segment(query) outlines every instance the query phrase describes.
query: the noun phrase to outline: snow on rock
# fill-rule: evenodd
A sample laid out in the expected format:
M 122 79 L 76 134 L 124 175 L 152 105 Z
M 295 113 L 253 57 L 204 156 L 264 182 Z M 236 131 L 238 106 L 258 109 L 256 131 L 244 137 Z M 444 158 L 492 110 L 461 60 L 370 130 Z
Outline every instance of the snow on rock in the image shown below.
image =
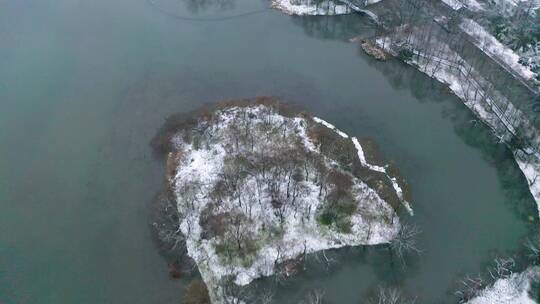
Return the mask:
M 338 168 L 336 161 L 322 154 L 318 147 L 308 135 L 308 127 L 319 123 L 333 130 L 343 138 L 349 139 L 348 135 L 321 119 L 305 117 L 289 118 L 278 114 L 268 106 L 259 105 L 246 107 L 234 107 L 218 110 L 211 121 L 199 121 L 196 134 L 181 130 L 173 139 L 180 160 L 172 184 L 176 195 L 180 220 L 180 230 L 185 237 L 188 255 L 197 263 L 202 277 L 208 287 L 213 303 L 221 303 L 226 294 L 223 288 L 223 280 L 231 277 L 235 285 L 244 286 L 258 278 L 272 275 L 277 271 L 279 264 L 299 257 L 305 254 L 339 247 L 388 243 L 395 237 L 401 226 L 393 208 L 361 180 Z M 348 218 L 348 228 L 342 229 L 321 224 L 319 216 L 327 206 L 324 196 L 336 186 L 321 183 L 323 178 L 320 172 L 321 161 L 326 170 L 335 171 L 351 180 L 350 192 L 356 206 Z M 291 180 L 292 173 L 278 173 L 296 157 L 320 160 L 314 163 L 302 161 Z M 361 156 L 361 147 L 354 137 L 354 142 Z M 279 165 L 270 165 L 272 160 L 276 160 Z M 363 158 L 362 164 L 370 165 Z
M 271 6 L 282 11 L 287 14 L 292 15 L 337 15 L 348 14 L 352 12 L 351 8 L 347 5 L 339 1 L 325 0 L 321 2 L 314 0 L 272 0 Z
M 538 281 L 540 274 L 540 267 L 532 267 L 521 273 L 515 273 L 506 278 L 499 279 L 491 286 L 481 291 L 478 296 L 467 302 L 466 304 L 536 304 L 536 301 L 531 298 L 529 294 L 531 287 L 531 281 Z
M 471 37 L 474 44 L 490 57 L 495 60 L 503 63 L 524 78 L 529 80 L 536 76 L 529 68 L 519 63 L 520 57 L 511 49 L 507 47 L 500 42 L 480 25 L 471 19 L 464 18 L 462 23 L 460 24 L 460 28 Z

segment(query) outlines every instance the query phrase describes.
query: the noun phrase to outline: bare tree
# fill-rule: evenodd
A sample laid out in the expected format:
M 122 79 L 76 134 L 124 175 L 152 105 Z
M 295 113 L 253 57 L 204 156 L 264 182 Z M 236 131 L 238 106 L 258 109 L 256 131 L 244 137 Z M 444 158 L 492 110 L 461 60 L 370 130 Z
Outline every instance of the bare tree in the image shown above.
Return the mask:
M 157 204 L 159 204 L 159 214 L 157 217 L 158 220 L 153 223 L 153 227 L 156 230 L 157 236 L 162 243 L 169 246 L 168 250 L 178 252 L 183 255 L 185 251 L 185 237 L 180 230 L 180 226 L 179 215 L 174 200 L 166 195 L 160 195 L 157 199 Z
M 513 258 L 495 258 L 494 261 L 494 266 L 490 267 L 489 266 L 488 273 L 489 271 L 491 277 L 495 280 L 500 279 L 505 279 L 509 277 L 513 274 L 513 270 L 516 265 L 516 264 Z
M 395 253 L 400 260 L 403 266 L 406 266 L 405 259 L 405 255 L 409 253 L 414 253 L 419 254 L 423 251 L 417 247 L 417 238 L 421 231 L 416 225 L 410 225 L 404 224 L 394 239 L 390 243 L 390 248 L 391 252 Z
M 388 288 L 380 287 L 378 290 L 377 295 L 375 299 L 370 302 L 376 304 L 413 304 L 417 301 L 406 299 L 406 298 L 399 289 L 395 288 Z
M 233 304 L 254 303 L 254 299 L 253 290 L 247 287 L 237 285 L 234 281 L 233 276 L 228 276 L 223 278 L 220 285 L 222 294 L 223 294 L 222 298 L 224 304 Z
M 327 250 L 322 250 L 314 252 L 308 255 L 307 256 L 318 264 L 324 265 L 328 271 L 329 268 L 330 270 L 330 267 L 336 263 L 337 263 L 337 260 L 333 257 L 328 254 L 327 255 Z
M 247 233 L 248 235 L 248 231 L 246 228 L 246 223 L 245 225 L 246 218 L 244 214 L 240 213 L 235 213 L 234 215 L 233 213 L 231 220 L 232 236 L 237 246 L 237 248 L 240 252 L 243 248 L 244 244 L 248 238 Z
M 309 292 L 308 293 L 305 297 L 306 298 L 299 303 L 301 304 L 320 304 L 324 303 L 324 291 L 319 289 L 316 289 Z
M 536 234 L 533 238 L 529 238 L 525 244 L 526 247 L 528 251 L 528 256 L 533 262 L 534 263 L 538 264 L 540 261 L 540 234 Z
M 268 289 L 258 294 L 260 295 L 257 296 L 256 303 L 259 304 L 271 304 L 273 300 L 274 294 L 274 292 L 273 291 Z
M 460 281 L 460 289 L 455 293 L 459 298 L 459 303 L 465 303 L 479 294 L 479 291 L 483 289 L 485 285 L 484 280 L 480 275 L 473 276 L 467 275 L 464 279 Z

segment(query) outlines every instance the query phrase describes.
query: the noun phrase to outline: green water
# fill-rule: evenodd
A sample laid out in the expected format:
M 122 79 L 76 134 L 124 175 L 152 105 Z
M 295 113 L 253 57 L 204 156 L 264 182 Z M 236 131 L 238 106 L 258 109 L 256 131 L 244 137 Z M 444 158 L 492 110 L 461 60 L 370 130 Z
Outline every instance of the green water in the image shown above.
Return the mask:
M 356 33 L 369 31 L 370 21 L 360 16 L 329 18 L 293 18 L 272 10 L 247 16 L 217 21 L 186 21 L 162 13 L 143 0 L 6 0 L 0 2 L 0 303 L 180 303 L 184 281 L 171 281 L 167 276 L 167 265 L 153 245 L 148 224 L 149 205 L 162 183 L 162 163 L 153 159 L 148 142 L 168 114 L 195 109 L 200 104 L 223 99 L 264 95 L 280 95 L 338 126 L 350 134 L 375 138 L 387 158 L 397 163 L 412 188 L 416 215 L 404 220 L 418 224 L 424 231 L 419 241 L 424 252 L 420 258 L 411 259 L 406 270 L 391 263 L 385 249 L 344 250 L 342 262 L 329 271 L 308 271 L 278 289 L 277 303 L 292 303 L 307 290 L 323 286 L 331 303 L 359 303 L 367 290 L 383 283 L 397 284 L 424 303 L 452 303 L 452 283 L 464 274 L 481 271 L 496 252 L 507 256 L 519 249 L 531 226 L 527 221 L 528 214 L 536 217 L 536 207 L 507 151 L 493 140 L 482 126 L 470 122 L 473 118 L 460 102 L 424 76 L 397 62 L 377 63 L 358 51 L 356 46 L 345 41 Z M 185 7 L 170 0 L 160 1 L 172 13 L 195 18 L 213 18 L 266 9 L 268 3 L 257 0 L 222 1 L 219 10 L 215 3 Z

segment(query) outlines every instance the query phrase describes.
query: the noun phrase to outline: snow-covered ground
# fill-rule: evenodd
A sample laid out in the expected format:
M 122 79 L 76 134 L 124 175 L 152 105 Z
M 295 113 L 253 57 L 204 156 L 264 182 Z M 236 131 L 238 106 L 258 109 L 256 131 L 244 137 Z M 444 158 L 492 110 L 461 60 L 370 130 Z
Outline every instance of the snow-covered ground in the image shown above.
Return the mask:
M 501 43 L 480 25 L 471 19 L 464 18 L 462 23 L 460 24 L 460 28 L 472 38 L 472 42 L 489 56 L 500 62 L 502 62 L 522 77 L 529 80 L 537 75 L 527 67 L 519 63 L 520 56 L 512 50 Z
M 533 90 L 540 90 L 540 44 L 537 27 L 540 10 L 540 0 L 493 0 L 487 3 L 488 10 L 480 16 L 487 16 L 483 21 L 486 29 L 501 43 L 516 54 L 512 54 L 508 51 L 503 52 L 511 55 L 504 55 L 515 62 L 517 56 L 519 56 L 519 63 L 531 71 L 535 74 L 533 79 L 529 79 L 528 84 L 529 88 Z
M 327 0 L 320 2 L 313 0 L 272 0 L 272 7 L 280 10 L 287 14 L 292 15 L 337 15 L 348 14 L 352 12 L 351 8 L 349 6 L 338 1 Z
M 366 14 L 376 22 L 378 22 L 378 17 L 371 11 L 358 6 L 349 0 L 325 0 L 316 5 L 314 0 L 272 0 L 271 5 L 272 7 L 290 15 L 318 15 L 322 16 L 331 15 L 340 15 L 349 14 L 355 12 L 360 12 Z M 365 0 L 364 4 L 367 6 L 380 2 L 381 0 Z
M 453 9 L 455 10 L 459 10 L 460 9 L 464 6 L 461 1 L 457 0 L 442 0 L 442 1 Z
M 519 6 L 527 8 L 528 13 L 532 16 L 536 16 L 537 11 L 540 7 L 540 0 L 490 0 L 491 3 L 496 10 L 501 16 L 505 17 L 509 17 L 514 15 Z
M 537 83 L 538 82 L 540 82 L 540 77 L 538 77 L 540 73 L 540 41 L 538 41 L 534 44 L 530 44 L 527 48 L 521 49 L 520 50 L 521 61 L 533 71 L 537 74 Z
M 440 0 L 442 1 L 454 10 L 458 10 L 463 8 L 465 7 L 472 11 L 480 11 L 484 9 L 482 5 L 482 4 L 475 0 Z
M 540 277 L 540 267 L 532 267 L 521 273 L 515 273 L 507 278 L 499 279 L 491 286 L 481 291 L 478 296 L 467 302 L 467 304 L 536 304 L 536 301 L 530 297 L 529 293 L 531 286 L 531 281 L 537 281 Z
M 474 11 L 480 11 L 484 10 L 484 8 L 482 4 L 476 0 L 464 0 L 462 1 L 469 10 Z
M 540 214 L 540 163 L 538 160 L 540 157 L 539 155 L 527 155 L 520 151 L 514 151 L 514 156 L 518 165 L 523 173 L 528 183 L 529 189 L 534 198 L 538 205 L 539 211 Z
M 322 225 L 318 220 L 319 210 L 324 209 L 317 169 L 306 164 L 306 179 L 298 183 L 298 199 L 279 216 L 268 188 L 260 180 L 261 176 L 248 173 L 237 187 L 241 188 L 237 197 L 221 196 L 217 205 L 214 191 L 225 175 L 229 176 L 232 169 L 228 164 L 230 159 L 236 155 L 245 156 L 249 159 L 261 153 L 268 156 L 281 149 L 289 149 L 295 145 L 301 145 L 299 149 L 321 155 L 318 146 L 308 135 L 310 125 L 321 124 L 331 129 L 344 138 L 350 139 L 348 135 L 321 119 L 301 117 L 287 118 L 276 113 L 268 107 L 260 105 L 246 108 L 228 108 L 219 111 L 216 119 L 210 122 L 201 121 L 196 129 L 204 130 L 200 140 L 196 144 L 184 140 L 182 131 L 173 140 L 176 150 L 173 154 L 182 156 L 172 183 L 176 194 L 181 221 L 180 230 L 186 238 L 187 251 L 197 264 L 202 277 L 208 287 L 213 303 L 220 303 L 225 295 L 221 285 L 224 278 L 232 277 L 235 284 L 243 286 L 260 277 L 273 275 L 278 264 L 305 254 L 339 247 L 388 243 L 395 237 L 400 228 L 399 220 L 392 207 L 362 181 L 346 172 L 352 179 L 353 183 L 351 192 L 357 205 L 356 210 L 350 216 L 350 231 L 343 231 L 331 226 Z M 245 220 L 236 231 L 243 237 L 249 237 L 257 247 L 247 261 L 238 259 L 226 260 L 217 248 L 224 243 L 219 237 L 204 237 L 205 230 L 201 225 L 201 219 L 208 216 L 208 210 L 212 210 L 213 217 L 225 213 L 229 219 L 233 214 L 238 214 Z M 249 128 L 251 144 L 247 146 L 239 146 L 235 138 L 231 137 L 232 131 L 244 135 L 244 128 Z M 323 155 L 325 170 L 336 170 L 337 162 Z M 285 180 L 278 180 L 280 189 L 290 188 Z M 269 131 L 268 127 L 280 131 L 275 134 Z M 361 154 L 359 143 L 355 139 L 355 145 Z M 367 165 L 364 157 L 362 164 Z

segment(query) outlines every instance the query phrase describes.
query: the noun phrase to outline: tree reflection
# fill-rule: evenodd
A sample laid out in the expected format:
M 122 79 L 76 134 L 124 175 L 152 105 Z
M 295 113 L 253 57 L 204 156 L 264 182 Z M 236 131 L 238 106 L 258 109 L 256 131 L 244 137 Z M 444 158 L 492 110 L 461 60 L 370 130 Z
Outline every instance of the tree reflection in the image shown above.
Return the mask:
M 204 12 L 210 10 L 225 10 L 233 8 L 235 0 L 175 0 L 177 1 L 185 3 L 189 11 L 193 13 L 199 13 Z
M 373 35 L 375 32 L 375 25 L 366 15 L 355 13 L 346 15 L 330 16 L 293 16 L 293 23 L 303 28 L 306 35 L 320 39 L 348 40 L 362 34 L 369 35 Z
M 167 11 L 171 13 L 176 13 L 182 11 L 184 9 L 193 14 L 198 14 L 205 13 L 211 11 L 221 12 L 222 11 L 229 10 L 235 7 L 235 0 L 151 0 L 154 5 L 158 5 L 161 9 Z

